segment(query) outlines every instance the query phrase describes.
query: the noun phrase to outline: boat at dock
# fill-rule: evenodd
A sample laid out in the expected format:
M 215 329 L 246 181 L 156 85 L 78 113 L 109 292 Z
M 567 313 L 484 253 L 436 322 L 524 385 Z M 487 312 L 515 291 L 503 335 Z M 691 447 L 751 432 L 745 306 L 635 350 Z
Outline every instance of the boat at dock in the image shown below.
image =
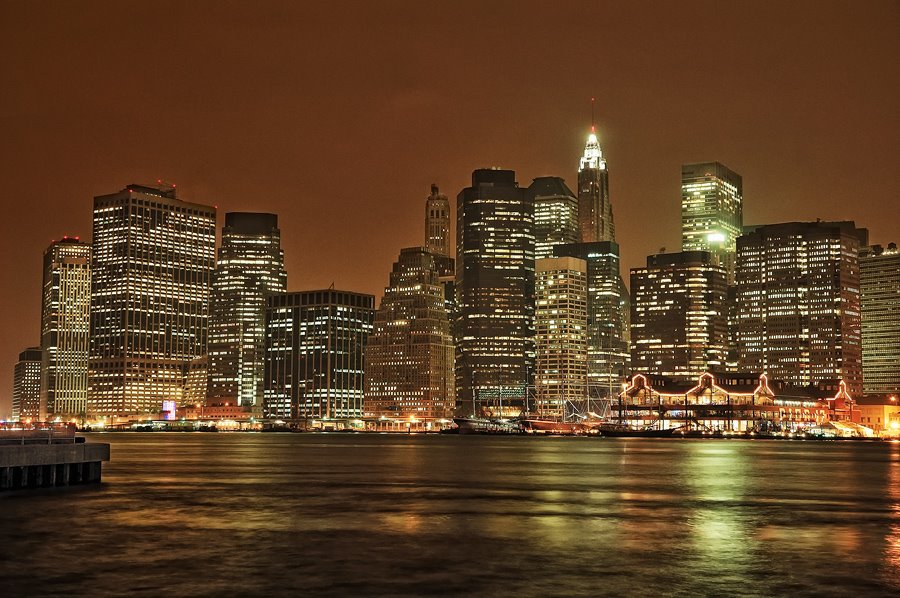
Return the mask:
M 473 417 L 458 417 L 453 419 L 458 428 L 459 434 L 519 434 L 523 433 L 521 421 L 517 419 L 508 419 Z

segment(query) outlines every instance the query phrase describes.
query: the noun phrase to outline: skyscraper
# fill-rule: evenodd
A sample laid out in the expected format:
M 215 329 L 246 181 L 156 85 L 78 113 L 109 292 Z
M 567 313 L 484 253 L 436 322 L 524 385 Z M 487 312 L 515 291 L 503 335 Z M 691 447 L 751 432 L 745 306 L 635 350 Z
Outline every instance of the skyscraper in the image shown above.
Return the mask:
M 566 414 L 566 403 L 581 404 L 587 395 L 588 321 L 588 290 L 587 263 L 581 259 L 570 257 L 536 259 L 536 306 L 535 310 L 536 346 L 536 412 L 543 416 L 562 417 Z
M 211 403 L 229 402 L 261 411 L 264 385 L 265 331 L 266 301 L 271 294 L 286 292 L 287 282 L 277 214 L 232 212 L 226 214 L 216 268 L 213 274 L 208 351 L 209 375 L 208 398 Z
M 263 410 L 266 417 L 279 418 L 319 418 L 338 419 L 363 417 L 364 375 L 364 356 L 368 337 L 372 329 L 374 310 L 374 295 L 328 289 L 270 295 L 267 303 L 265 381 Z
M 433 254 L 450 257 L 450 205 L 447 196 L 439 193 L 439 187 L 435 184 L 431 185 L 431 194 L 426 201 L 426 249 Z
M 615 241 L 615 229 L 612 208 L 609 195 L 609 185 L 607 163 L 604 157 L 593 125 L 580 161 L 578 173 L 578 192 L 579 220 L 581 231 L 581 240 L 585 242 Z
M 454 346 L 444 295 L 444 289 L 439 280 L 439 257 L 422 247 L 403 248 L 390 274 L 390 280 L 375 316 L 373 330 L 368 339 L 365 363 L 365 412 L 372 415 L 399 418 L 433 419 L 450 417 L 455 407 Z
M 187 364 L 206 354 L 209 310 L 210 280 L 215 260 L 215 208 L 176 199 L 175 187 L 161 188 L 131 185 L 118 193 L 96 197 L 94 201 L 90 363 L 89 370 L 88 412 L 99 415 L 154 413 L 159 411 L 164 400 L 182 401 Z
M 66 237 L 50 245 L 44 253 L 43 270 L 41 337 L 42 364 L 41 368 L 40 419 L 60 417 L 64 419 L 85 415 L 87 407 L 88 379 L 88 362 L 90 339 L 91 263 L 91 246 L 75 238 Z
M 738 365 L 745 371 L 763 371 L 772 379 L 779 379 L 801 387 L 838 379 L 843 380 L 852 394 L 862 392 L 859 248 L 867 243 L 867 230 L 856 228 L 854 222 L 794 222 L 757 227 L 737 239 L 736 298 Z
M 567 187 L 563 178 L 547 176 L 536 178 L 528 189 L 533 198 L 534 208 L 535 259 L 553 257 L 553 245 L 576 243 L 580 241 L 581 234 L 578 217 L 578 201 L 571 190 Z
M 628 292 L 621 280 L 619 246 L 613 241 L 558 245 L 553 248 L 556 256 L 567 256 L 586 261 L 587 283 L 587 295 L 588 389 L 590 398 L 609 396 L 618 391 L 629 370 L 630 356 L 627 337 L 628 321 L 625 315 L 630 306 Z
M 514 170 L 482 169 L 473 172 L 472 185 L 459 193 L 457 202 L 457 295 L 459 299 L 459 313 L 457 333 L 457 395 L 459 400 L 476 406 L 479 411 L 498 411 L 516 412 L 524 408 L 526 394 L 533 383 L 534 367 L 534 206 L 529 193 L 517 185 Z
M 742 201 L 742 177 L 718 162 L 682 165 L 682 251 L 706 251 L 711 253 L 716 264 L 726 268 L 729 284 L 733 284 L 736 240 L 742 231 L 743 222 Z
M 39 347 L 30 347 L 19 354 L 19 358 L 14 368 L 12 402 L 12 420 L 23 421 L 29 420 L 38 421 L 43 419 L 40 415 L 41 351 Z
M 865 393 L 900 393 L 900 254 L 895 243 L 890 243 L 885 247 L 878 245 L 864 248 L 860 253 L 859 263 L 860 270 L 863 389 Z
M 727 347 L 727 286 L 725 269 L 717 265 L 712 255 L 704 250 L 648 256 L 646 267 L 631 269 L 631 367 L 635 373 L 660 375 L 683 381 L 693 381 L 705 372 L 722 367 L 725 362 Z

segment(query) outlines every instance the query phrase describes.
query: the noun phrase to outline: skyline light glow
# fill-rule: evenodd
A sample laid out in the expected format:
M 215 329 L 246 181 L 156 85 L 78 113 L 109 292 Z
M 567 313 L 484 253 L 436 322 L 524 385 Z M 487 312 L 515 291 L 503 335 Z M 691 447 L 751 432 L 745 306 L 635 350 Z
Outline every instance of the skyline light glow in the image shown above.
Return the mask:
M 40 342 L 41 256 L 52 238 L 90 237 L 92 197 L 117 191 L 123 183 L 173 179 L 186 199 L 219 207 L 218 231 L 227 211 L 278 213 L 291 291 L 335 286 L 378 296 L 400 248 L 421 245 L 421 201 L 434 182 L 451 198 L 451 210 L 474 169 L 495 165 L 514 170 L 522 188 L 539 176 L 557 176 L 576 186 L 576 165 L 591 127 L 590 98 L 596 97 L 596 135 L 611 166 L 610 189 L 624 274 L 664 246 L 675 252 L 680 244 L 680 170 L 682 164 L 717 159 L 744 177 L 744 220 L 747 224 L 847 219 L 869 229 L 872 243 L 896 241 L 900 116 L 895 108 L 900 85 L 900 9 L 895 2 L 871 2 L 855 7 L 838 2 L 725 6 L 709 2 L 663 5 L 475 3 L 429 6 L 406 2 L 310 8 L 271 2 L 253 7 L 200 1 L 189 4 L 159 2 L 146 6 L 108 2 L 61 4 L 4 3 L 0 9 L 0 55 L 7 81 L 0 102 L 4 131 L 2 248 L 5 259 L 0 278 L 6 295 L 0 321 L 6 334 L 0 355 L 0 417 L 8 414 L 14 362 L 21 351 Z M 484 44 L 502 31 L 535 33 L 553 25 L 561 44 Z

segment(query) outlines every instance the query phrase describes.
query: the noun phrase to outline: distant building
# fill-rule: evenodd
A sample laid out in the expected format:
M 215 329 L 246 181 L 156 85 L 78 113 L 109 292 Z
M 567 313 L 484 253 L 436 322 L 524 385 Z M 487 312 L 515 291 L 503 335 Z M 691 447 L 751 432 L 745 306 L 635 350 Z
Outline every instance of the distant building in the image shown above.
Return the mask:
M 14 368 L 12 403 L 12 420 L 23 421 L 29 420 L 41 421 L 40 406 L 41 351 L 39 347 L 31 347 L 20 353 L 19 358 Z
M 160 188 L 131 185 L 116 194 L 97 196 L 94 201 L 91 324 L 91 341 L 89 369 L 88 413 L 104 416 L 159 413 L 164 400 L 182 402 L 185 382 L 185 364 L 206 355 L 209 309 L 210 279 L 215 264 L 216 212 L 214 207 L 178 200 L 173 186 Z
M 567 404 L 581 404 L 587 396 L 588 322 L 588 285 L 587 264 L 584 260 L 572 257 L 536 259 L 536 307 L 535 311 L 536 343 L 536 412 L 543 417 L 565 417 Z
M 734 281 L 734 267 L 737 237 L 741 235 L 743 223 L 742 177 L 719 162 L 682 165 L 682 251 L 708 251 L 713 257 L 713 263 L 721 266 L 727 270 L 729 285 Z
M 737 347 L 740 369 L 766 372 L 771 378 L 783 380 L 796 386 L 810 386 L 830 379 L 845 380 L 850 394 L 857 395 L 862 391 L 859 248 L 867 243 L 867 230 L 856 228 L 854 222 L 791 222 L 757 227 L 737 239 L 736 300 Z
M 534 375 L 534 207 L 530 194 L 517 185 L 514 170 L 482 169 L 473 172 L 472 185 L 459 193 L 457 203 L 457 296 L 459 300 L 457 336 L 456 382 L 458 400 L 465 405 L 476 405 L 477 410 L 503 411 L 510 414 L 522 412 Z
M 865 393 L 900 393 L 900 254 L 895 243 L 889 243 L 886 248 L 876 245 L 862 249 L 859 257 L 862 345 L 863 388 Z
M 449 201 L 446 195 L 440 194 L 437 184 L 431 184 L 431 194 L 426 200 L 426 249 L 433 254 L 450 257 L 450 222 L 451 214 Z
M 578 168 L 578 192 L 579 220 L 581 232 L 581 241 L 586 242 L 615 241 L 615 227 L 609 193 L 609 176 L 606 162 L 593 125 Z
M 562 178 L 548 176 L 535 178 L 528 190 L 532 196 L 534 204 L 535 259 L 552 257 L 554 245 L 576 243 L 580 241 L 581 235 L 578 218 L 578 200 Z
M 321 418 L 336 419 L 359 418 L 363 416 L 364 376 L 364 357 L 368 337 L 372 330 L 374 311 L 374 295 L 327 289 L 271 295 L 268 300 L 266 315 L 266 350 L 264 400 L 263 406 L 264 416 L 271 418 Z
M 858 418 L 859 423 L 872 429 L 876 435 L 897 438 L 900 434 L 900 395 L 891 395 L 881 394 L 861 397 L 857 400 Z
M 632 302 L 631 333 L 632 371 L 665 376 L 676 380 L 689 381 L 712 369 L 720 368 L 725 362 L 727 341 L 727 286 L 725 269 L 715 264 L 712 254 L 702 251 L 649 255 L 646 267 L 631 269 L 631 288 Z
M 444 289 L 440 282 L 438 262 L 440 258 L 423 247 L 401 249 L 398 261 L 394 263 L 389 282 L 375 316 L 373 330 L 368 339 L 365 364 L 365 411 L 367 415 L 395 418 L 437 419 L 452 417 L 455 406 L 454 347 L 444 295 Z
M 613 396 L 618 391 L 629 370 L 630 357 L 628 342 L 628 320 L 625 316 L 630 308 L 629 294 L 620 276 L 619 245 L 612 241 L 558 245 L 554 247 L 554 254 L 559 257 L 567 256 L 585 260 L 587 270 L 587 305 L 588 373 L 589 397 Z
M 41 368 L 40 419 L 84 417 L 87 409 L 89 348 L 90 344 L 91 260 L 91 246 L 75 238 L 65 237 L 61 240 L 53 242 L 44 253 L 43 264 L 41 339 L 42 364 Z
M 286 291 L 287 280 L 277 214 L 232 212 L 226 214 L 216 268 L 213 274 L 208 352 L 209 378 L 207 391 L 210 404 L 232 403 L 247 407 L 261 414 L 264 382 L 266 300 L 269 296 Z

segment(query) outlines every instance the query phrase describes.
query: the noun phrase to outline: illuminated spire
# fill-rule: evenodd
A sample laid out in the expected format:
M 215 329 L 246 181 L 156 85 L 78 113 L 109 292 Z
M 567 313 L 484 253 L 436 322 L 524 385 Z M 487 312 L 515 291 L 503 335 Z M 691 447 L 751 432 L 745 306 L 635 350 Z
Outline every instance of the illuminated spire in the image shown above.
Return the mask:
M 602 155 L 602 151 L 596 133 L 594 116 L 595 98 L 591 97 L 591 131 L 588 137 L 584 153 L 580 161 L 579 172 L 588 169 L 595 169 L 606 170 L 606 162 Z
M 606 170 L 606 162 L 602 155 L 602 151 L 596 134 L 593 130 L 593 125 L 592 130 L 588 137 L 583 156 L 580 160 L 579 171 L 587 169 L 595 169 Z

